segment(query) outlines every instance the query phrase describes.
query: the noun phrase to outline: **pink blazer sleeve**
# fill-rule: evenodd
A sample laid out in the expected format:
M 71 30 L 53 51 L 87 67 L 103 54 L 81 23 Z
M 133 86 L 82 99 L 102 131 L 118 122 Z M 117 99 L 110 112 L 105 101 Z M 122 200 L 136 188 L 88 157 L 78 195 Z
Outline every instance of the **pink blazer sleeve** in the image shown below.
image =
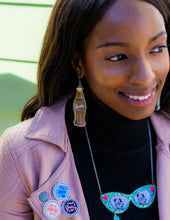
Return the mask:
M 23 184 L 16 166 L 17 161 L 15 159 L 15 155 L 12 149 L 12 137 L 10 141 L 10 136 L 8 130 L 1 136 L 0 141 L 0 219 L 3 220 L 29 220 L 33 219 L 33 214 L 31 209 L 28 203 L 26 198 L 27 198 L 26 190 L 24 188 L 24 184 Z

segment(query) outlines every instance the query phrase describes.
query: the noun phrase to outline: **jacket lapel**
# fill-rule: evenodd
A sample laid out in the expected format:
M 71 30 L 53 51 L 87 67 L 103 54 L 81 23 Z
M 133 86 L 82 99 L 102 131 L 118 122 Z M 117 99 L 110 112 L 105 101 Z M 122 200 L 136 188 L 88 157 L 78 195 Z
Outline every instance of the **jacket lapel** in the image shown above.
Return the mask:
M 157 135 L 157 186 L 158 204 L 159 210 L 159 219 L 162 220 L 170 220 L 170 120 L 167 118 L 162 114 L 158 113 L 154 113 L 151 118 L 152 123 L 155 131 Z
M 35 116 L 33 121 L 26 135 L 26 138 L 29 139 L 39 140 L 45 143 L 50 143 L 57 146 L 60 150 L 56 153 L 56 161 L 61 161 L 60 165 L 56 169 L 54 173 L 49 177 L 47 175 L 47 180 L 45 183 L 41 184 L 39 188 L 30 195 L 30 198 L 28 198 L 28 202 L 36 214 L 37 216 L 34 220 L 38 220 L 40 219 L 45 220 L 50 219 L 46 217 L 46 211 L 45 207 L 49 204 L 53 205 L 51 201 L 56 201 L 53 190 L 56 184 L 64 184 L 68 185 L 69 189 L 69 198 L 77 201 L 80 206 L 80 210 L 74 217 L 73 215 L 74 220 L 89 220 L 89 216 L 87 207 L 84 195 L 75 164 L 69 140 L 65 123 L 65 107 L 68 97 L 64 97 L 54 105 L 50 107 L 46 107 L 39 109 Z M 59 218 L 65 220 L 70 218 L 67 212 L 65 216 L 62 212 Z M 41 201 L 40 196 L 44 194 L 48 196 L 48 201 Z M 58 200 L 59 206 L 63 212 L 62 201 Z

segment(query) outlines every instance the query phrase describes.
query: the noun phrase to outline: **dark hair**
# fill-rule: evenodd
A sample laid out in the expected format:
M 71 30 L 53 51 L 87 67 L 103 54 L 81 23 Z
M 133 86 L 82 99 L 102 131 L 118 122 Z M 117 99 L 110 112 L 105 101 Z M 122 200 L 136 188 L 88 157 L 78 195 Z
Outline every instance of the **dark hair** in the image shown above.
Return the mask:
M 116 0 L 57 0 L 53 8 L 48 25 L 45 35 L 38 68 L 38 80 L 37 93 L 26 104 L 23 110 L 21 119 L 24 120 L 33 117 L 38 109 L 43 106 L 52 106 L 61 96 L 66 95 L 74 91 L 78 83 L 78 79 L 77 74 L 72 65 L 73 58 L 77 52 L 83 57 L 83 44 L 85 39 L 89 34 L 100 19 L 109 8 Z M 143 0 L 156 6 L 164 17 L 168 34 L 170 33 L 168 24 L 170 20 L 170 0 Z M 170 75 L 169 73 L 162 93 L 161 102 L 162 108 L 168 112 L 170 109 Z M 168 38 L 169 43 L 169 37 Z

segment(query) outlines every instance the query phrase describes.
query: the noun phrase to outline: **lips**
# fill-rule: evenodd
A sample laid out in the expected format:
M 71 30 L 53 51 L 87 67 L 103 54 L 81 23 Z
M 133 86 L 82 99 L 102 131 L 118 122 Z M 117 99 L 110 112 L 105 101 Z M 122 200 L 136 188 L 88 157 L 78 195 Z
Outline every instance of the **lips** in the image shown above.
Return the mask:
M 144 101 L 142 100 L 147 100 L 152 94 L 152 92 L 147 95 L 143 96 L 134 96 L 126 94 L 125 95 L 131 99 L 135 100 Z
M 123 92 L 119 93 L 124 100 L 125 100 L 130 104 L 133 106 L 138 107 L 144 107 L 150 105 L 154 99 L 155 95 L 155 89 L 145 90 L 136 91 L 136 95 L 134 91 L 133 90 L 133 94 L 130 94 L 130 92 L 124 93 Z

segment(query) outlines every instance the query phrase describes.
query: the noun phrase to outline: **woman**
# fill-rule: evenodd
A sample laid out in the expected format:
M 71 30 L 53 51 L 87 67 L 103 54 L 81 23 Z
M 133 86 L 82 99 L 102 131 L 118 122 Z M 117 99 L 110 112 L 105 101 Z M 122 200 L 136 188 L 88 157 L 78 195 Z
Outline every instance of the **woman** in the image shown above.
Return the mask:
M 154 219 L 169 220 L 170 194 L 170 154 L 169 150 L 170 140 L 170 128 L 169 124 L 170 116 L 170 86 L 169 65 L 169 55 L 167 47 L 169 40 L 169 31 L 168 22 L 170 17 L 169 8 L 169 1 L 161 0 L 154 1 L 150 0 L 101 0 L 97 1 L 81 0 L 57 0 L 52 12 L 45 37 L 40 59 L 38 73 L 38 88 L 37 93 L 26 105 L 23 111 L 22 118 L 23 122 L 16 126 L 8 129 L 1 138 L 0 157 L 0 174 L 1 178 L 0 189 L 0 219 L 6 220 L 55 219 L 67 220 L 71 217 L 75 220 L 104 219 L 149 220 Z

